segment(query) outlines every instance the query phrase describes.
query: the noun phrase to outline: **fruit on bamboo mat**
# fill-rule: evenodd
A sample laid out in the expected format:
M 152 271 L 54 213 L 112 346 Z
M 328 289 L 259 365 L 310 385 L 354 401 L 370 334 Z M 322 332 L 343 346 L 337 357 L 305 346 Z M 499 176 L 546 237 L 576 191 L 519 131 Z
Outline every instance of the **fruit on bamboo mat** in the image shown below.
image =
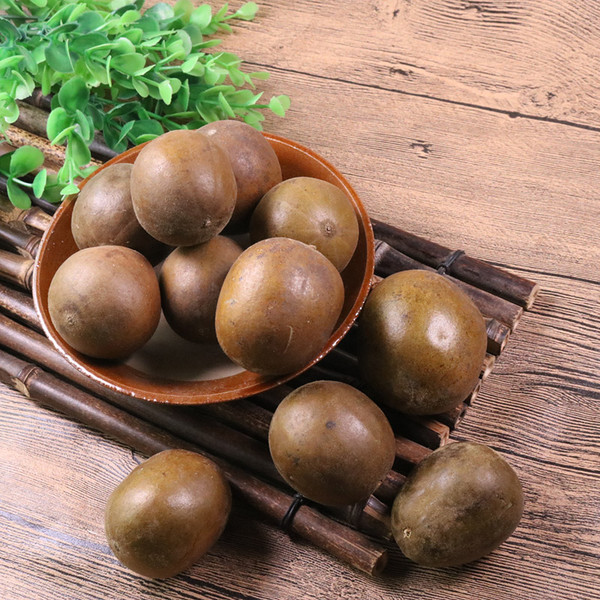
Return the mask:
M 315 358 L 330 336 L 340 315 L 344 299 L 343 281 L 332 263 L 312 247 L 298 241 L 285 238 L 271 238 L 252 245 L 240 255 L 225 278 L 218 300 L 215 320 L 217 337 L 220 346 L 230 359 L 250 371 L 268 375 L 284 374 L 301 368 Z
M 160 285 L 163 311 L 168 322 L 172 329 L 185 339 L 195 342 L 216 341 L 215 322 L 216 306 L 220 290 L 226 275 L 234 262 L 242 252 L 242 248 L 235 242 L 229 238 L 219 235 L 202 244 L 177 248 L 165 260 L 160 271 L 159 281 Z
M 253 127 L 240 121 L 230 120 L 219 120 L 201 127 L 198 131 L 223 148 L 228 156 L 235 176 L 237 187 L 237 195 L 235 207 L 228 226 L 228 230 L 239 230 L 246 229 L 252 212 L 262 197 L 274 186 L 282 181 L 282 171 L 276 154 L 272 147 L 263 135 Z
M 144 576 L 154 578 L 169 578 L 188 568 L 209 550 L 220 536 L 227 522 L 231 506 L 231 494 L 229 486 L 216 464 L 197 453 L 184 450 L 166 450 L 155 455 L 136 467 L 114 490 L 108 500 L 105 512 L 105 529 L 110 548 L 121 562 L 130 569 Z
M 415 562 L 430 566 L 456 566 L 479 559 L 498 547 L 514 530 L 520 521 L 523 509 L 523 496 L 520 481 L 512 468 L 500 455 L 485 445 L 469 442 L 457 442 L 442 447 L 423 460 L 410 475 L 395 500 L 392 509 L 392 532 L 397 543 L 404 554 Z
M 154 265 L 167 254 L 167 247 L 148 234 L 141 226 L 136 218 L 132 203 L 130 182 L 132 165 L 128 163 L 119 163 L 107 166 L 90 179 L 80 192 L 74 206 L 71 221 L 71 229 L 75 242 L 80 249 L 102 245 L 118 245 L 128 247 L 140 252 Z
M 314 246 L 321 252 L 341 271 L 346 267 L 356 248 L 359 233 L 357 217 L 347 196 L 340 188 L 328 182 L 312 177 L 295 177 L 279 184 L 266 193 L 253 213 L 250 225 L 250 234 L 252 242 L 271 237 L 289 237 Z
M 53 325 L 66 343 L 79 352 L 95 358 L 112 359 L 125 358 L 146 343 L 155 331 L 159 321 L 161 309 L 158 280 L 150 263 L 137 251 L 120 246 L 106 246 L 82 249 L 70 256 L 58 269 L 51 282 L 48 294 L 48 307 Z
M 458 287 L 437 273 L 418 270 L 410 270 L 393 274 L 378 284 L 368 297 L 359 321 L 360 342 L 358 351 L 359 365 L 363 378 L 376 392 L 378 399 L 404 413 L 425 415 L 442 413 L 457 406 L 475 388 L 486 351 L 487 337 L 484 319 L 475 305 Z
M 151 236 L 164 243 L 175 246 L 193 245 L 204 242 L 221 232 L 228 222 L 234 210 L 237 190 L 234 174 L 229 159 L 223 149 L 198 131 L 177 130 L 166 133 L 151 141 L 141 150 L 134 163 L 131 178 L 131 192 L 135 213 L 141 225 Z
M 339 506 L 352 504 L 367 498 L 391 469 L 395 456 L 395 437 L 389 422 L 379 407 L 363 393 L 351 386 L 344 383 L 331 381 L 316 381 L 297 388 L 284 399 L 274 413 L 269 430 L 269 447 L 275 466 L 290 486 L 307 498 L 325 505 Z

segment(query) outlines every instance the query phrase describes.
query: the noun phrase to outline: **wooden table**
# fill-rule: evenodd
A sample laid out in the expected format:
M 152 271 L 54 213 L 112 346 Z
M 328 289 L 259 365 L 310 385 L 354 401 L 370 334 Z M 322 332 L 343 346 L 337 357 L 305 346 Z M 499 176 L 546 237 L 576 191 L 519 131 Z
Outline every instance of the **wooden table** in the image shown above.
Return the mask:
M 372 579 L 263 522 L 250 508 L 237 504 L 223 537 L 203 561 L 177 578 L 160 582 L 144 580 L 124 569 L 108 550 L 103 531 L 103 506 L 111 491 L 142 457 L 109 439 L 44 408 L 9 388 L 0 388 L 0 598 L 7 600 L 102 599 L 379 599 L 591 599 L 600 597 L 600 354 L 597 347 L 600 322 L 600 100 L 600 5 L 594 2 L 481 0 L 310 0 L 262 1 L 256 21 L 239 24 L 224 45 L 248 60 L 248 69 L 271 71 L 266 93 L 288 93 L 293 102 L 287 118 L 268 117 L 267 130 L 302 142 L 332 161 L 352 183 L 372 216 L 537 281 L 543 288 L 531 312 L 527 312 L 454 438 L 489 443 L 513 465 L 522 480 L 526 501 L 524 517 L 514 535 L 490 556 L 462 568 L 433 569 L 414 566 L 394 551 L 385 574 Z

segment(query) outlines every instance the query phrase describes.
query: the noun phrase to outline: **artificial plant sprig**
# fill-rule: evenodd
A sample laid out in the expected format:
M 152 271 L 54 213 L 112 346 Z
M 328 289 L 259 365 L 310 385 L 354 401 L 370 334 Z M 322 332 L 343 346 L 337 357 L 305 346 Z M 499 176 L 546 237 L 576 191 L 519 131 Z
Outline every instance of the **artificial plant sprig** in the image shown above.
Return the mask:
M 41 174 L 32 193 L 48 193 L 50 185 L 59 186 L 62 195 L 77 191 L 76 180 L 92 171 L 89 146 L 98 131 L 102 134 L 107 145 L 117 153 L 170 130 L 181 128 L 196 128 L 218 119 L 239 118 L 260 130 L 265 108 L 282 117 L 289 106 L 288 96 L 274 96 L 267 102 L 262 101 L 263 92 L 256 92 L 256 82 L 269 77 L 265 72 L 245 72 L 237 54 L 212 50 L 222 41 L 211 36 L 220 31 L 231 32 L 231 19 L 253 20 L 257 10 L 255 2 L 248 2 L 232 13 L 227 4 L 215 13 L 208 4 L 195 7 L 190 0 L 180 0 L 173 6 L 161 2 L 143 11 L 143 0 L 0 0 L 0 41 L 0 132 L 4 132 L 19 116 L 18 100 L 27 99 L 36 88 L 53 97 L 47 124 L 47 137 L 54 144 L 66 144 L 65 160 L 54 182 L 47 178 L 43 187 Z M 13 202 L 25 203 L 25 195 L 15 189 L 33 183 L 22 178 L 24 174 L 12 180 L 9 196 Z M 0 164 L 0 171 L 10 179 L 9 159 Z

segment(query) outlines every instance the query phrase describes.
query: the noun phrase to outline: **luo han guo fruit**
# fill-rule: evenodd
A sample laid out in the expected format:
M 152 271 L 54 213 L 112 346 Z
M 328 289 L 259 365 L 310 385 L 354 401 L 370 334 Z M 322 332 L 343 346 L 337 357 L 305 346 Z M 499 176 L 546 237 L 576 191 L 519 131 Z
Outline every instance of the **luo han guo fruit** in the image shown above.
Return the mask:
M 179 449 L 160 452 L 139 465 L 117 486 L 108 499 L 105 511 L 105 531 L 110 548 L 118 559 L 126 566 L 135 572 L 146 577 L 162 579 L 171 577 L 187 569 L 200 559 L 216 542 L 226 525 L 231 507 L 231 492 L 228 484 L 218 467 L 211 461 L 197 453 Z
M 301 369 L 317 356 L 326 344 L 340 315 L 344 299 L 344 286 L 340 275 L 331 262 L 315 249 L 301 242 L 285 238 L 273 238 L 253 244 L 241 254 L 227 274 L 218 299 L 215 322 L 218 342 L 225 353 L 232 361 L 250 371 L 266 375 L 281 375 Z
M 352 204 L 346 194 L 341 189 L 329 182 L 311 177 L 296 177 L 284 181 L 273 188 L 261 199 L 252 216 L 250 223 L 250 237 L 253 242 L 270 237 L 289 237 L 314 246 L 321 252 L 341 271 L 345 268 L 352 257 L 357 246 L 359 235 L 358 220 Z
M 93 175 L 81 190 L 74 204 L 71 221 L 71 229 L 73 237 L 79 249 L 103 245 L 120 245 L 139 251 L 153 264 L 160 262 L 168 252 L 168 247 L 152 237 L 141 227 L 135 215 L 132 202 L 130 184 L 132 163 L 116 163 L 105 167 Z
M 395 438 L 393 430 L 381 409 L 364 394 L 355 388 L 344 383 L 332 381 L 317 381 L 301 386 L 289 394 L 278 406 L 273 416 L 269 431 L 269 447 L 275 466 L 290 486 L 307 498 L 325 505 L 339 506 L 353 504 L 368 497 L 393 466 L 395 455 Z
M 90 357 L 106 359 L 123 359 L 141 347 L 150 339 L 157 327 L 161 313 L 160 292 L 157 278 L 151 264 L 137 251 L 120 246 L 110 246 L 106 245 L 83 249 L 70 256 L 57 270 L 49 286 L 48 299 L 48 308 L 52 323 L 61 337 L 71 348 Z
M 234 262 L 242 252 L 242 248 L 230 238 L 219 235 L 203 244 L 176 248 L 165 260 L 160 271 L 159 281 L 164 315 L 171 328 L 183 338 L 193 342 L 212 342 L 216 341 L 215 324 L 216 306 L 221 287 L 227 273 Z
M 428 415 L 441 413 L 454 408 L 467 397 L 476 385 L 487 347 L 487 338 L 485 322 L 479 310 L 468 297 L 454 284 L 435 272 L 412 270 L 393 274 L 377 285 L 367 299 L 358 323 L 359 339 L 358 356 L 361 375 L 374 391 L 378 400 L 408 414 Z
M 194 245 L 205 242 L 221 232 L 228 222 L 233 212 L 236 199 L 236 181 L 230 162 L 224 150 L 205 136 L 196 131 L 176 130 L 157 137 L 142 148 L 133 165 L 131 180 L 131 189 L 134 211 L 141 225 L 151 236 L 164 243 L 174 246 Z
M 267 139 L 258 130 L 243 122 L 229 119 L 209 123 L 198 129 L 198 131 L 223 148 L 229 157 L 236 181 L 237 187 L 237 195 L 235 208 L 226 231 L 233 230 L 237 231 L 247 227 L 248 221 L 253 210 L 262 197 L 274 186 L 282 181 L 282 171 L 277 155 Z
M 490 553 L 509 537 L 520 521 L 523 510 L 523 495 L 520 481 L 512 468 L 500 455 L 485 445 L 469 442 L 457 442 L 441 447 L 423 460 L 410 475 L 394 501 L 391 518 L 392 533 L 399 547 L 408 558 L 422 565 L 442 567 L 456 566 L 476 560 Z

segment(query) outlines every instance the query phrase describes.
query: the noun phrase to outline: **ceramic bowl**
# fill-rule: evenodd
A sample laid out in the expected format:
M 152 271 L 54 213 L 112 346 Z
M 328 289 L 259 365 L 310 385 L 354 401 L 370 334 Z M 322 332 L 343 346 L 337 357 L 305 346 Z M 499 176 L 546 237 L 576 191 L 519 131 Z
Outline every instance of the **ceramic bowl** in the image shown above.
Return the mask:
M 163 317 L 156 333 L 148 343 L 126 361 L 121 363 L 92 359 L 75 351 L 66 344 L 52 324 L 48 310 L 48 290 L 51 281 L 59 266 L 78 249 L 72 237 L 70 225 L 75 196 L 65 199 L 56 213 L 51 225 L 44 235 L 40 248 L 34 274 L 34 301 L 46 334 L 60 353 L 81 372 L 107 387 L 127 395 L 154 402 L 194 405 L 232 400 L 260 393 L 291 379 L 317 362 L 337 344 L 349 330 L 359 314 L 370 288 L 374 265 L 374 246 L 373 233 L 368 216 L 357 195 L 345 178 L 327 161 L 302 145 L 272 134 L 264 134 L 279 157 L 284 179 L 300 176 L 316 177 L 330 182 L 342 189 L 351 200 L 358 218 L 360 234 L 357 248 L 351 261 L 342 274 L 345 290 L 345 303 L 336 328 L 322 351 L 300 371 L 277 377 L 268 377 L 249 372 L 233 364 L 220 350 L 216 344 L 192 344 L 175 335 L 166 324 Z M 133 163 L 143 145 L 131 149 L 109 161 L 102 167 L 121 162 Z

